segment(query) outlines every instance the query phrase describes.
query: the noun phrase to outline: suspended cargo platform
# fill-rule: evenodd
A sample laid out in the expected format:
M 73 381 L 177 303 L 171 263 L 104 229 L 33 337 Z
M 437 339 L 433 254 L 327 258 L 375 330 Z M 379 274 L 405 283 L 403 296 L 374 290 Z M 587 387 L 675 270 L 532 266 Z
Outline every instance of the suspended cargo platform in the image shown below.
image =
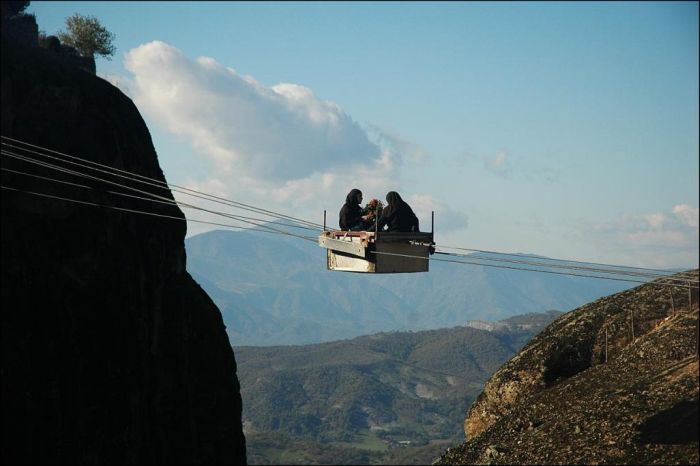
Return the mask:
M 365 273 L 402 273 L 429 272 L 429 256 L 434 252 L 433 233 L 429 232 L 405 232 L 345 231 L 331 230 L 322 232 L 318 239 L 319 245 L 327 249 L 327 270 Z

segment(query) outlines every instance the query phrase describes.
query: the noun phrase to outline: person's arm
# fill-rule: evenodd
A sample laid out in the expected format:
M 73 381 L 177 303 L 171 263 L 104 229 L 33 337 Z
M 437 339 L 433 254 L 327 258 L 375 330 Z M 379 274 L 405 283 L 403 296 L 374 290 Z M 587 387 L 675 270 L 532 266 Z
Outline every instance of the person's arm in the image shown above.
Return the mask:
M 382 231 L 384 227 L 388 222 L 387 217 L 389 216 L 385 215 L 385 210 L 386 212 L 387 208 L 386 206 L 379 214 L 379 216 L 377 220 L 377 230 Z

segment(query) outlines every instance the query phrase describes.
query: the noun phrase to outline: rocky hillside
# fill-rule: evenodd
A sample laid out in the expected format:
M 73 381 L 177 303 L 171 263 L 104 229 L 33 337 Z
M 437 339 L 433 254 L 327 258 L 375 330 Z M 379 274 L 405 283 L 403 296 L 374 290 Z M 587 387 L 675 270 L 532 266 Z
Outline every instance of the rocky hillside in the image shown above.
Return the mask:
M 595 301 L 563 315 L 538 335 L 518 354 L 496 372 L 469 410 L 465 420 L 466 443 L 448 450 L 434 464 L 698 464 L 698 324 L 697 287 L 690 298 L 687 290 L 648 284 Z
M 184 219 L 179 208 L 111 194 L 114 187 L 92 180 L 81 179 L 11 157 L 11 153 L 69 166 L 10 145 L 2 139 L 2 464 L 246 464 L 246 453 L 241 421 L 241 399 L 234 358 L 219 310 L 185 270 L 184 221 L 134 214 L 91 204 L 147 211 Z M 2 34 L 2 135 L 165 181 L 148 131 L 134 104 L 116 88 L 96 76 L 57 60 L 49 51 L 15 41 Z M 28 193 L 33 192 L 86 202 L 79 204 Z M 60 184 L 46 178 L 61 179 L 75 184 Z

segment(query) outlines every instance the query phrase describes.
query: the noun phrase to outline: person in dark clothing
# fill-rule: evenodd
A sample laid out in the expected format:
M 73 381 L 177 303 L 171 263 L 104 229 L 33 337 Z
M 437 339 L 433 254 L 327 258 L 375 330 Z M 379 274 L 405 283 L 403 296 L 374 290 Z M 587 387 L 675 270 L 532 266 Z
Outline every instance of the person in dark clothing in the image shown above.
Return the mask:
M 387 206 L 383 209 L 377 225 L 378 230 L 383 231 L 410 232 L 419 232 L 419 222 L 411 207 L 402 199 L 398 193 L 394 191 L 390 191 L 386 196 Z M 386 225 L 386 230 L 383 230 Z
M 361 231 L 367 229 L 368 220 L 368 216 L 362 216 L 362 208 L 360 207 L 363 197 L 362 192 L 358 189 L 352 189 L 346 197 L 346 202 L 342 207 L 339 214 L 339 225 L 342 230 Z

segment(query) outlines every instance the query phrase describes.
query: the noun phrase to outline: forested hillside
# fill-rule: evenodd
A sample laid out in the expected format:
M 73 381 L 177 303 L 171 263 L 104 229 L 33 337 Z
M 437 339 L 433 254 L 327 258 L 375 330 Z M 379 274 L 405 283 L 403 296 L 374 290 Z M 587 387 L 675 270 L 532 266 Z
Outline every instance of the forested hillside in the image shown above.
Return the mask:
M 479 393 L 491 374 L 559 313 L 531 314 L 494 332 L 466 327 L 417 332 L 401 332 L 383 333 L 346 340 L 303 346 L 237 347 L 236 352 L 244 402 L 244 427 L 248 444 L 248 459 L 251 464 L 280 463 L 426 463 L 441 453 L 448 443 L 463 440 L 461 424 L 464 412 Z

